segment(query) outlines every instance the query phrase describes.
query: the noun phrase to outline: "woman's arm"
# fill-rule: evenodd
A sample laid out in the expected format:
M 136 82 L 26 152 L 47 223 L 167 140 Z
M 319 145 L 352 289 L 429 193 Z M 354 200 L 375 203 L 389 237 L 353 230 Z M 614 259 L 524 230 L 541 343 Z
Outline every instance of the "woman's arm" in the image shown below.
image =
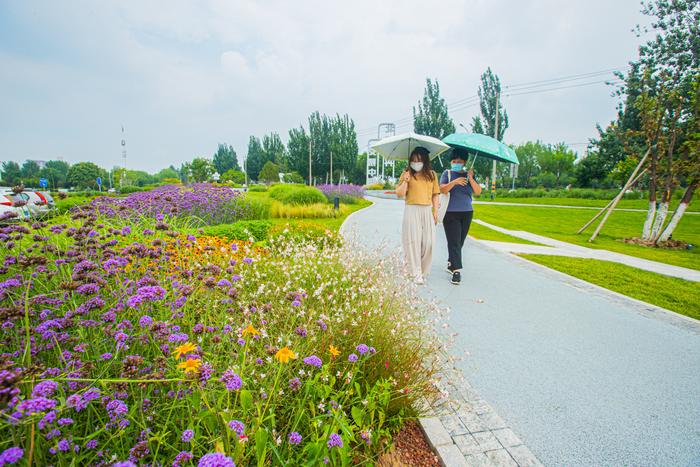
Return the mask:
M 406 196 L 408 187 L 408 177 L 410 176 L 406 170 L 400 177 L 399 182 L 395 190 L 398 198 L 403 198 Z
M 480 196 L 482 190 L 481 186 L 477 183 L 473 177 L 473 169 L 469 169 L 468 174 L 468 180 L 473 192 L 475 196 Z
M 457 185 L 463 185 L 463 186 L 467 184 L 467 179 L 463 177 L 458 177 L 448 183 L 440 185 L 440 189 L 441 193 L 446 194 L 450 191 Z
M 439 194 L 433 194 L 432 197 L 432 209 L 434 221 L 437 226 L 438 223 L 438 213 L 440 202 L 440 198 Z

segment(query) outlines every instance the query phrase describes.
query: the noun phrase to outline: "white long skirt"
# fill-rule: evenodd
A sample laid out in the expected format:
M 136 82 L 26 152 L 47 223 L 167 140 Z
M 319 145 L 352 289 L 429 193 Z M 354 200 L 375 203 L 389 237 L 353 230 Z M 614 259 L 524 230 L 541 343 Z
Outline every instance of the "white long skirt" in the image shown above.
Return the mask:
M 419 280 L 428 276 L 432 262 L 433 250 L 433 246 L 435 239 L 435 228 L 434 219 L 432 213 L 432 206 L 428 205 L 418 205 L 406 204 L 405 207 L 402 228 L 402 239 L 404 255 L 408 271 L 412 278 Z

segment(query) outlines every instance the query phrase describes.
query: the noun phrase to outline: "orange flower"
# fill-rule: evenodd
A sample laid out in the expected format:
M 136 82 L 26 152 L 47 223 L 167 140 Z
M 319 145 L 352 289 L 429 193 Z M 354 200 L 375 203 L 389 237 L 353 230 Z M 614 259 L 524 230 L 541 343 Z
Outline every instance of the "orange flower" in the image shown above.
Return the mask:
M 256 330 L 252 325 L 248 325 L 242 332 L 243 336 L 245 336 L 249 334 L 256 335 L 260 335 L 259 331 Z
M 341 352 L 336 347 L 331 344 L 329 347 L 329 351 L 332 356 L 332 358 L 335 358 L 341 354 Z
M 286 363 L 291 359 L 296 359 L 297 355 L 290 349 L 286 346 L 285 346 L 276 353 L 275 356 L 281 363 Z
M 197 349 L 196 345 L 189 342 L 186 343 L 176 348 L 174 352 L 175 356 L 175 358 L 179 359 L 181 357 L 196 350 Z
M 185 373 L 197 373 L 201 365 L 201 359 L 194 359 L 190 358 L 185 361 L 181 362 L 177 365 L 178 368 L 184 370 Z

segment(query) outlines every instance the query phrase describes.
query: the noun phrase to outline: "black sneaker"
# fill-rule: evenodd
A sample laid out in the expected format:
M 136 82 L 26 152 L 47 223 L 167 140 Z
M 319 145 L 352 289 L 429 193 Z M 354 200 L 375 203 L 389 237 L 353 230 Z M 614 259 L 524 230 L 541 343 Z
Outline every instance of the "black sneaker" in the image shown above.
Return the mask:
M 461 275 L 459 271 L 456 271 L 452 273 L 451 283 L 457 285 L 459 285 L 461 282 Z

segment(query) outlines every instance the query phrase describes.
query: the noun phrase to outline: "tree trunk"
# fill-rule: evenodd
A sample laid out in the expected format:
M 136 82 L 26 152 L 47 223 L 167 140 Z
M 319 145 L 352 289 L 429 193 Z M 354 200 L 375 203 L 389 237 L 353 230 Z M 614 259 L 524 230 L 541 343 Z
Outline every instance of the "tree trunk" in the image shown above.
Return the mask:
M 655 242 L 658 237 L 666 219 L 668 212 L 669 202 L 662 201 L 659 206 L 659 208 L 651 230 L 650 240 L 652 240 Z
M 685 212 L 692 199 L 694 192 L 700 180 L 697 179 L 692 181 L 686 189 L 683 196 L 670 221 L 659 237 L 657 242 L 666 241 L 670 238 Z
M 654 148 L 650 165 L 649 186 L 649 205 L 646 219 L 643 227 L 642 238 L 644 240 L 649 240 L 651 237 L 651 230 L 656 214 L 656 183 L 657 171 L 656 169 L 658 156 L 657 153 L 656 148 Z

